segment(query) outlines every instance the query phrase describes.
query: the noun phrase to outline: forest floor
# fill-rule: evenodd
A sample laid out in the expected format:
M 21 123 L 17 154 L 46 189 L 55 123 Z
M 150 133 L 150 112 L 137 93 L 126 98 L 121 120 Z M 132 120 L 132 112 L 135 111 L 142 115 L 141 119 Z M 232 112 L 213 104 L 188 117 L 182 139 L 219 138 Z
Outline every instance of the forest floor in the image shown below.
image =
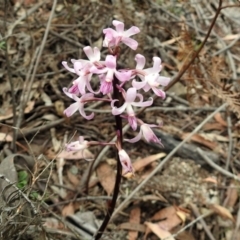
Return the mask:
M 132 178 L 122 178 L 119 196 L 116 207 L 111 220 L 101 239 L 153 240 L 157 239 L 180 240 L 240 240 L 240 173 L 240 120 L 240 14 L 239 1 L 229 0 L 202 0 L 198 1 L 190 0 L 142 0 L 58 1 L 54 9 L 55 1 L 43 0 L 5 0 L 0 9 L 0 193 L 0 239 L 92 239 L 104 218 L 113 193 L 117 167 L 115 149 L 108 146 L 95 146 L 84 151 L 68 152 L 64 146 L 71 141 L 77 141 L 80 135 L 91 141 L 112 142 L 115 136 L 115 120 L 108 103 L 89 103 L 86 107 L 87 115 L 94 111 L 95 117 L 90 122 L 77 113 L 68 119 L 62 112 L 73 102 L 61 91 L 65 87 L 69 87 L 76 75 L 67 71 L 61 63 L 66 60 L 71 67 L 71 59 L 86 59 L 83 46 L 96 46 L 102 50 L 101 60 L 107 55 L 107 48 L 102 48 L 103 40 L 103 29 L 111 27 L 114 19 L 124 22 L 126 29 L 135 25 L 142 31 L 133 37 L 140 44 L 135 52 L 122 44 L 119 64 L 125 68 L 134 68 L 136 64 L 134 59 L 136 54 L 145 55 L 147 68 L 152 66 L 154 56 L 161 57 L 163 68 L 161 75 L 179 80 L 167 90 L 165 99 L 155 98 L 153 105 L 140 113 L 141 119 L 145 122 L 162 126 L 153 130 L 161 140 L 163 146 L 152 144 L 142 140 L 134 144 L 124 143 L 124 148 L 131 158 L 135 172 Z M 137 134 L 124 122 L 124 138 L 133 138 Z M 223 7 L 207 39 L 206 38 L 221 1 Z M 193 56 L 201 46 L 205 39 L 207 40 L 198 56 Z M 151 98 L 153 93 L 148 92 L 146 96 Z M 95 161 L 86 161 L 88 157 Z

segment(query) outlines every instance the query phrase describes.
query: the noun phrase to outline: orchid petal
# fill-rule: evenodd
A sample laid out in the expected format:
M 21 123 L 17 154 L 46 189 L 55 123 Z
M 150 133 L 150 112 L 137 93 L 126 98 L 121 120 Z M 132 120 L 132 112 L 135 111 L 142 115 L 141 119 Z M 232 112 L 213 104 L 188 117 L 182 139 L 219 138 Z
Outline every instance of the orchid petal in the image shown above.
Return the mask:
M 152 87 L 152 89 L 156 95 L 162 98 L 163 99 L 165 99 L 166 95 L 166 93 L 162 90 L 155 87 Z
M 116 57 L 112 55 L 107 55 L 106 58 L 105 63 L 106 67 L 108 67 L 110 69 L 116 69 Z
M 139 33 L 140 31 L 140 29 L 138 27 L 134 26 L 133 26 L 132 27 L 124 32 L 124 36 L 126 37 L 130 37 L 131 36 Z
M 128 122 L 131 127 L 134 131 L 137 129 L 137 118 L 134 116 L 128 116 L 127 120 L 128 118 Z
M 69 90 L 65 87 L 62 89 L 65 94 L 69 97 L 73 99 L 73 95 L 75 94 L 69 92 Z
M 115 75 L 118 79 L 119 80 L 122 82 L 126 82 L 126 81 L 130 80 L 132 73 L 132 71 L 115 71 Z
M 83 105 L 80 109 L 79 107 L 79 112 L 85 119 L 90 120 L 94 118 L 94 113 L 91 113 L 91 114 L 87 116 L 84 110 Z
M 113 115 L 120 115 L 122 112 L 123 114 L 123 112 L 126 108 L 127 104 L 125 102 L 121 107 L 117 108 L 118 107 L 113 107 L 112 112 Z
M 75 73 L 75 72 L 74 68 L 70 68 L 65 60 L 64 62 L 63 60 L 62 64 L 67 70 L 73 73 Z
M 79 103 L 77 102 L 72 104 L 71 104 L 68 108 L 64 110 L 64 114 L 68 117 L 72 116 L 78 109 L 79 107 Z
M 161 85 L 163 86 L 167 86 L 169 83 L 171 79 L 167 77 L 159 76 L 156 81 Z
M 153 62 L 152 73 L 159 73 L 161 69 L 161 59 L 158 57 L 153 57 Z
M 146 60 L 144 56 L 140 54 L 137 54 L 135 57 L 135 61 L 137 62 L 136 69 L 143 69 L 145 65 Z
M 140 131 L 137 135 L 137 136 L 131 139 L 125 139 L 123 140 L 131 143 L 133 143 L 138 142 L 141 138 L 142 136 L 142 132 Z
M 132 81 L 132 86 L 138 90 L 143 88 L 147 83 L 146 81 L 141 82 L 137 82 L 135 79 Z
M 133 102 L 132 104 L 133 106 L 142 107 L 151 106 L 153 102 L 153 98 L 149 98 L 149 100 L 144 102 Z
M 138 46 L 138 42 L 136 40 L 126 37 L 127 38 L 123 38 L 122 41 L 126 45 L 131 48 L 131 49 L 136 50 Z
M 113 20 L 112 23 L 115 27 L 117 32 L 119 33 L 123 33 L 124 31 L 124 23 L 121 22 L 117 20 Z
M 132 104 L 136 98 L 137 91 L 136 88 L 129 88 L 127 91 L 126 96 L 126 100 L 125 98 L 126 103 L 131 103 Z

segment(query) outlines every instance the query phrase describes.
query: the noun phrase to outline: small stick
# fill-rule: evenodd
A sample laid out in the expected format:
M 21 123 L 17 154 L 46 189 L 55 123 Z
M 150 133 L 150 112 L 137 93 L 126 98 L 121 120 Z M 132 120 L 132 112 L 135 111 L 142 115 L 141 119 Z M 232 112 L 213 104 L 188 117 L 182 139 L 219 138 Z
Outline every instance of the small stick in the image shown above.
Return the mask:
M 237 176 L 229 172 L 213 162 L 212 160 L 205 155 L 204 155 L 203 151 L 199 148 L 197 148 L 197 151 L 208 164 L 213 168 L 217 170 L 217 171 L 230 178 L 233 178 L 235 180 L 240 181 L 240 178 Z

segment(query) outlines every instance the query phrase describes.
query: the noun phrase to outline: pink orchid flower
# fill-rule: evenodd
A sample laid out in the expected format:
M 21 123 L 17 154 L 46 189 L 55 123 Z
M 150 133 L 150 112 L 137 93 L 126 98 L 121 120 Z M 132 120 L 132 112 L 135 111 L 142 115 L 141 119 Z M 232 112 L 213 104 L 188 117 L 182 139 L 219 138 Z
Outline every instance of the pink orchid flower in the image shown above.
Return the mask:
M 119 80 L 123 82 L 128 81 L 131 77 L 131 71 L 121 71 L 121 72 L 116 70 L 117 65 L 116 64 L 116 56 L 111 55 L 107 55 L 104 63 L 106 67 L 98 68 L 95 66 L 94 65 L 91 69 L 91 72 L 96 74 L 100 74 L 101 84 L 100 90 L 104 95 L 110 93 L 112 90 L 112 83 L 114 76 L 115 75 L 118 79 Z
M 150 142 L 162 145 L 161 141 L 157 137 L 154 133 L 151 128 L 153 127 L 157 127 L 157 125 L 152 124 L 148 124 L 145 123 L 141 124 L 139 133 L 138 134 L 135 138 L 131 139 L 123 139 L 128 142 L 134 143 L 138 141 L 143 137 L 144 137 L 147 142 Z
M 79 60 L 75 60 L 73 64 L 74 64 L 74 73 L 78 75 L 79 77 L 75 80 L 73 82 L 73 86 L 68 89 L 68 92 L 74 94 L 78 95 L 80 94 L 82 95 L 86 93 L 86 87 L 88 91 L 95 94 L 98 94 L 99 92 L 93 90 L 90 83 L 92 77 L 92 73 L 90 71 L 91 66 L 92 68 L 92 64 L 90 63 L 83 63 Z M 67 68 L 72 69 L 68 67 L 66 62 L 63 62 L 63 63 L 66 67 Z
M 84 137 L 82 136 L 80 136 L 78 141 L 75 141 L 68 144 L 66 144 L 66 147 L 67 151 L 76 151 L 83 150 L 89 147 L 88 142 L 89 141 L 84 140 Z
M 93 118 L 94 117 L 94 113 L 91 113 L 91 114 L 87 116 L 84 110 L 84 106 L 85 104 L 88 100 L 92 100 L 94 96 L 94 94 L 90 93 L 85 94 L 80 98 L 75 95 L 68 92 L 67 88 L 63 88 L 63 92 L 69 97 L 76 101 L 75 103 L 71 104 L 68 108 L 64 110 L 64 114 L 68 117 L 72 116 L 77 110 L 78 110 L 81 115 L 86 119 L 89 120 Z
M 137 122 L 134 111 L 133 106 L 140 107 L 144 107 L 152 105 L 153 101 L 153 99 L 151 98 L 147 101 L 143 102 L 143 98 L 142 94 L 137 93 L 137 92 L 136 88 L 129 88 L 126 93 L 122 88 L 123 95 L 125 99 L 125 103 L 120 107 L 118 108 L 114 106 L 114 103 L 119 100 L 114 100 L 111 102 L 112 110 L 112 114 L 115 115 L 119 115 L 121 114 L 126 110 L 128 117 L 128 121 L 133 130 L 136 130 L 137 125 L 136 121 Z M 135 102 L 135 100 L 138 96 L 139 100 L 139 102 Z
M 111 28 L 107 28 L 103 30 L 104 35 L 105 33 L 105 38 L 103 42 L 103 46 L 106 47 L 113 47 L 118 46 L 120 42 L 122 42 L 129 47 L 134 50 L 136 50 L 138 45 L 138 42 L 135 40 L 130 38 L 130 36 L 134 35 L 140 32 L 139 28 L 135 26 L 133 26 L 129 29 L 125 31 L 124 30 L 124 23 L 121 22 L 116 20 L 113 20 L 112 24 L 116 27 L 116 31 Z
M 122 149 L 118 151 L 119 158 L 123 169 L 123 175 L 127 174 L 128 173 L 134 173 L 134 168 L 133 170 L 132 164 L 130 158 L 126 152 L 126 151 Z
M 165 92 L 159 88 L 157 87 L 162 86 L 167 86 L 171 78 L 160 76 L 159 77 L 159 73 L 162 69 L 161 60 L 159 57 L 153 57 L 153 68 L 143 69 L 145 65 L 145 61 L 146 61 L 144 56 L 140 54 L 137 54 L 135 58 L 135 59 L 137 63 L 135 71 L 135 73 L 142 81 L 143 82 L 138 82 L 135 80 L 132 81 L 132 86 L 136 88 L 137 89 L 141 89 L 141 88 L 146 92 L 152 89 L 154 93 L 158 96 L 163 98 L 163 100 L 166 96 Z

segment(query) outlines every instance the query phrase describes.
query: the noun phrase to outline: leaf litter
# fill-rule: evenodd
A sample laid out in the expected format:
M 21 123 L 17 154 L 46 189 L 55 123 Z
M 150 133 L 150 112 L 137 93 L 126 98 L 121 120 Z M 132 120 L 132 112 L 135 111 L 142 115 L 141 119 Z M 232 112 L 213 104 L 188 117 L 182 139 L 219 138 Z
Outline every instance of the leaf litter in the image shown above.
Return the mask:
M 68 237 L 74 239 L 76 231 L 88 240 L 99 225 L 95 223 L 102 220 L 115 183 L 115 165 L 108 162 L 109 158 L 115 160 L 115 153 L 110 149 L 91 176 L 88 190 L 80 188 L 84 174 L 92 163 L 83 159 L 94 159 L 101 150 L 97 147 L 87 151 L 67 152 L 64 148 L 66 133 L 68 140 L 77 132 L 97 140 L 110 141 L 115 126 L 106 111 L 92 121 L 91 127 L 78 115 L 66 120 L 61 111 L 69 104 L 61 92 L 62 87 L 71 81 L 73 77 L 63 72 L 61 65 L 62 59 L 83 58 L 82 47 L 87 42 L 91 45 L 102 44 L 102 29 L 109 25 L 109 20 L 117 16 L 128 25 L 142 25 L 142 33 L 139 37 L 139 48 L 148 58 L 148 66 L 152 55 L 160 55 L 164 61 L 165 71 L 171 76 L 176 74 L 189 60 L 201 43 L 210 24 L 209 17 L 215 14 L 216 1 L 193 3 L 179 0 L 173 5 L 171 1 L 164 1 L 162 5 L 152 1 L 124 1 L 124 12 L 121 0 L 116 2 L 115 7 L 105 0 L 89 2 L 69 3 L 62 2 L 57 5 L 48 38 L 43 50 L 42 59 L 39 64 L 31 87 L 29 81 L 36 58 L 37 48 L 41 43 L 52 4 L 34 1 L 22 1 L 15 0 L 8 6 L 8 12 L 0 8 L 1 23 L 7 21 L 7 28 L 0 41 L 0 57 L 2 66 L 0 88 L 0 137 L 1 147 L 0 172 L 1 190 L 5 198 L 0 199 L 1 232 L 6 239 L 12 239 L 17 229 L 5 228 L 10 225 L 6 213 L 20 223 L 17 227 L 22 230 L 19 239 L 29 237 L 36 240 L 41 231 L 37 228 L 33 237 L 24 216 L 31 220 L 32 225 L 39 226 L 39 216 L 44 219 L 47 233 L 54 239 L 63 230 L 61 239 Z M 171 139 L 183 139 L 190 133 L 213 111 L 225 101 L 229 104 L 227 109 L 216 114 L 191 140 L 193 150 L 199 146 L 205 151 L 218 153 L 218 166 L 237 175 L 239 171 L 239 77 L 240 73 L 238 65 L 239 45 L 239 30 L 234 17 L 238 17 L 237 8 L 228 8 L 222 14 L 224 21 L 219 17 L 213 32 L 201 53 L 171 92 L 164 103 L 157 99 L 153 110 L 142 113 L 143 118 L 151 120 L 153 124 L 163 123 L 161 130 Z M 213 210 L 213 214 L 206 216 L 204 220 L 215 239 L 237 239 L 239 225 L 237 221 L 239 213 L 239 184 L 227 178 L 198 158 L 186 159 L 177 157 L 177 152 L 175 157 L 163 167 L 162 171 L 151 178 L 134 197 L 109 227 L 105 237 L 111 239 L 141 239 L 145 236 L 149 239 L 163 238 L 176 239 L 181 238 L 181 229 L 190 224 L 184 233 L 194 239 L 207 239 L 207 230 L 199 230 L 196 223 L 191 224 L 196 219 L 189 206 L 192 202 L 198 206 L 200 214 L 204 214 L 204 208 Z M 118 203 L 127 198 L 132 191 L 165 159 L 169 145 L 160 150 L 142 141 L 130 148 L 126 146 L 131 154 L 136 176 L 132 179 L 123 179 Z M 19 133 L 14 141 L 13 97 L 11 93 L 10 77 L 5 59 L 4 47 L 7 38 L 8 53 L 16 103 L 15 109 L 17 117 L 23 111 Z M 37 206 L 41 213 L 37 216 L 27 209 L 28 205 L 33 210 L 31 203 Z M 32 158 L 11 157 L 12 151 Z M 219 219 L 228 219 L 232 223 L 225 226 Z M 78 230 L 85 220 L 88 230 Z M 22 194 L 18 194 L 14 186 L 22 186 Z M 129 65 L 128 58 L 122 57 L 121 62 Z M 224 4 L 236 4 L 236 1 L 226 0 Z M 90 212 L 91 217 L 86 218 L 80 214 Z M 173 141 L 169 144 L 173 150 L 177 144 Z M 21 179 L 21 171 L 25 171 L 26 179 Z M 22 99 L 27 99 L 26 104 L 22 106 Z M 226 165 L 228 157 L 230 161 L 230 168 Z M 147 226 L 154 233 L 147 233 Z M 221 227 L 221 232 L 216 231 L 217 227 Z M 226 120 L 230 117 L 231 124 Z M 136 207 L 132 209 L 132 202 Z M 120 231 L 114 231 L 119 227 Z M 44 203 L 48 205 L 46 209 Z

